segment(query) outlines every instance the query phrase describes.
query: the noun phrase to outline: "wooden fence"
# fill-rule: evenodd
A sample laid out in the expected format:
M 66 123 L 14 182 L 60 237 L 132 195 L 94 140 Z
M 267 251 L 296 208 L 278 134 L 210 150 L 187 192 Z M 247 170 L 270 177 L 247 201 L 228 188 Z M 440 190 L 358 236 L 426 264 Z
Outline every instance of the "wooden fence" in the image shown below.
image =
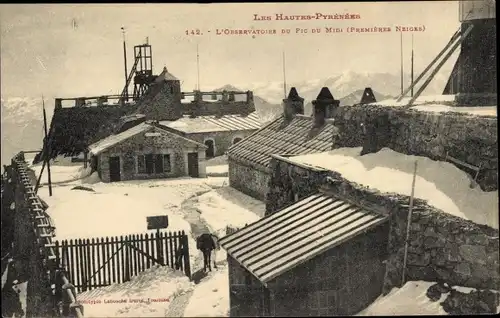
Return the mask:
M 69 279 L 73 283 L 78 292 L 82 292 L 117 283 L 128 282 L 130 278 L 155 265 L 169 266 L 174 269 L 184 271 L 187 276 L 191 277 L 189 257 L 188 237 L 183 230 L 178 232 L 158 232 L 154 234 L 143 234 L 114 237 L 110 237 L 56 241 L 57 258 L 66 266 Z

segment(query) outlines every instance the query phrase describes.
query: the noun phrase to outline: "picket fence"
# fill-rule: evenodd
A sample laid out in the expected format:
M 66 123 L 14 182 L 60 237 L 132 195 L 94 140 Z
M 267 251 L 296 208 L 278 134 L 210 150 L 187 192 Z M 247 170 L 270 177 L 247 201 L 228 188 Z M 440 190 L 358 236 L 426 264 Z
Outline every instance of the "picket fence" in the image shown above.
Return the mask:
M 113 284 L 126 282 L 143 271 L 155 265 L 169 266 L 176 270 L 183 270 L 187 276 L 191 277 L 189 254 L 188 238 L 184 231 L 176 232 L 157 232 L 153 234 L 139 234 L 116 237 L 107 237 L 87 239 L 76 239 L 57 241 L 55 243 L 58 258 L 66 268 L 69 278 L 73 283 L 78 292 L 82 292 Z

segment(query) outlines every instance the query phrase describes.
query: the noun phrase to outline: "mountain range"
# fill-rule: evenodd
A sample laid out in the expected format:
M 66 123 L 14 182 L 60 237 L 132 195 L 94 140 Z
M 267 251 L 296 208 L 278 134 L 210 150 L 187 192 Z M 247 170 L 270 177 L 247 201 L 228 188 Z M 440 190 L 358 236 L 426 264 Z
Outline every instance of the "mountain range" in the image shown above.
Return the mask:
M 315 99 L 322 87 L 328 87 L 335 98 L 340 100 L 340 105 L 351 105 L 359 102 L 365 87 L 371 87 L 378 102 L 396 96 L 400 93 L 400 74 L 380 73 L 358 73 L 349 71 L 327 78 L 287 83 L 287 90 L 295 86 L 299 95 L 305 99 L 305 115 L 311 114 L 312 108 L 311 101 Z M 43 135 L 42 104 L 41 98 L 20 97 L 1 98 L 2 163 L 9 159 L 20 150 L 33 149 L 40 149 Z M 263 123 L 270 120 L 283 111 L 281 104 L 285 94 L 282 82 L 262 82 L 256 83 L 227 85 L 217 88 L 217 90 L 228 90 L 243 91 L 250 90 L 254 92 L 254 100 L 256 109 Z M 447 80 L 447 76 L 442 76 L 438 73 L 436 77 L 425 91 L 423 95 L 441 95 Z M 52 100 L 45 102 L 49 124 L 53 114 L 54 104 Z M 405 74 L 403 83 L 409 83 L 409 75 Z

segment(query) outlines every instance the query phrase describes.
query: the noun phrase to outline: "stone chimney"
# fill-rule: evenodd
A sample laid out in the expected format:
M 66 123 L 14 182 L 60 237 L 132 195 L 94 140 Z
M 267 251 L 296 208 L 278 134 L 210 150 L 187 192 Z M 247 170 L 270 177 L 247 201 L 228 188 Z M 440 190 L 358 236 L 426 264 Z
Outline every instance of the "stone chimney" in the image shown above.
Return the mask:
M 293 119 L 296 114 L 304 114 L 304 99 L 299 96 L 297 91 L 295 87 L 292 87 L 287 98 L 283 100 L 283 113 L 286 120 L 290 120 Z
M 364 91 L 359 104 L 363 105 L 366 104 L 377 102 L 373 92 L 371 88 L 370 87 L 366 87 Z
M 338 108 L 340 101 L 335 99 L 327 87 L 323 87 L 315 100 L 312 102 L 313 106 L 313 112 L 314 126 L 317 127 L 324 125 L 326 119 L 332 117 L 334 110 Z

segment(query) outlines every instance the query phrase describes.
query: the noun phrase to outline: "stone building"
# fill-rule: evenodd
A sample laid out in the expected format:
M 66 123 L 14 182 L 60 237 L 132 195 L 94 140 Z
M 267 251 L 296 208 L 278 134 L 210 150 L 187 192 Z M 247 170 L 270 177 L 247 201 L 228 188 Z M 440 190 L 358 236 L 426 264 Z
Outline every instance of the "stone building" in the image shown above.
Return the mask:
M 219 156 L 224 155 L 230 146 L 244 139 L 259 129 L 260 123 L 256 114 L 252 113 L 247 116 L 243 116 L 235 114 L 224 115 L 220 116 L 185 116 L 175 121 L 160 121 L 159 123 L 161 126 L 170 128 L 175 130 L 180 134 L 187 138 L 191 139 L 203 144 L 207 147 L 206 154 L 207 159 Z
M 229 176 L 231 186 L 246 194 L 263 201 L 266 197 L 271 170 L 269 165 L 272 154 L 293 155 L 326 151 L 332 149 L 332 142 L 335 128 L 331 119 L 334 109 L 339 106 L 339 101 L 334 99 L 328 88 L 323 87 L 313 105 L 314 109 L 313 116 L 303 116 L 304 99 L 299 96 L 295 88 L 291 89 L 287 98 L 283 100 L 283 114 L 237 144 L 228 149 L 229 169 Z
M 230 295 L 230 316 L 284 316 L 282 317 L 349 315 L 355 314 L 370 304 L 382 293 L 387 255 L 387 243 L 389 230 L 388 217 L 347 202 L 331 193 L 317 192 L 282 209 L 221 239 L 220 244 L 228 252 Z
M 88 151 L 91 157 L 91 169 L 97 172 L 102 181 L 107 182 L 141 179 L 150 179 L 189 176 L 194 177 L 206 177 L 204 164 L 206 147 L 202 144 L 170 131 L 163 129 L 154 122 L 147 121 L 119 133 L 103 139 L 89 146 Z
M 249 91 L 231 91 L 227 90 L 206 92 L 197 91 L 191 92 L 182 92 L 180 80 L 170 73 L 165 66 L 161 74 L 155 77 L 144 95 L 136 102 L 121 105 L 99 104 L 90 107 L 85 103 L 86 98 L 63 99 L 64 101 L 75 100 L 75 107 L 62 107 L 62 99 L 56 98 L 56 105 L 49 133 L 49 139 L 50 148 L 44 145 L 43 153 L 51 149 L 50 158 L 60 155 L 71 156 L 83 153 L 89 145 L 97 142 L 101 139 L 134 126 L 145 120 L 161 121 L 164 127 L 171 127 L 177 133 L 207 145 L 207 157 L 223 155 L 231 145 L 241 140 L 259 129 L 261 125 L 260 120 L 255 110 L 253 93 Z

